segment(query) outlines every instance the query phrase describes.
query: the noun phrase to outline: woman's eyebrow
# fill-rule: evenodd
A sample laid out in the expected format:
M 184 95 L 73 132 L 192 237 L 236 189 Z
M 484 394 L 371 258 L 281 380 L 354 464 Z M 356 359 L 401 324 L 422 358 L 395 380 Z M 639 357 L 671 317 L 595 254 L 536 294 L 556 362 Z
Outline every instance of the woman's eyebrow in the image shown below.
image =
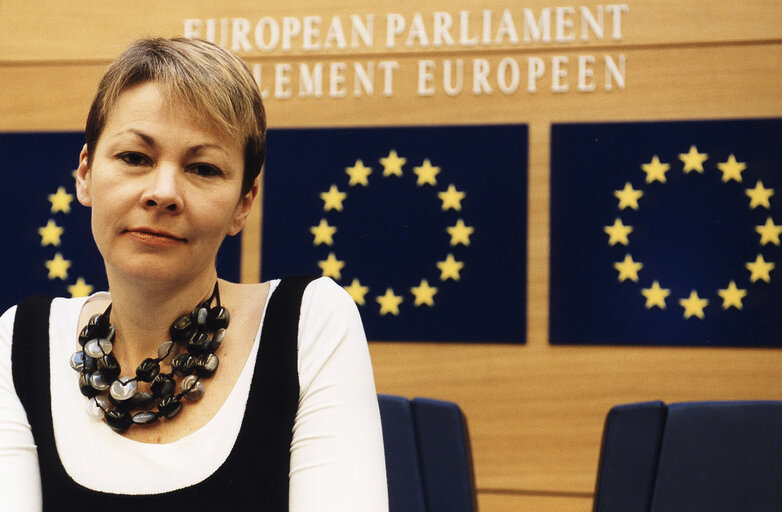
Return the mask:
M 132 128 L 130 129 L 123 130 L 115 134 L 115 137 L 123 135 L 127 133 L 134 135 L 141 139 L 146 145 L 151 146 L 155 146 L 155 142 L 154 138 L 147 134 Z
M 187 152 L 188 156 L 194 156 L 201 152 L 202 150 L 213 149 L 220 152 L 224 154 L 228 153 L 222 146 L 218 144 L 208 143 L 199 144 L 189 148 Z

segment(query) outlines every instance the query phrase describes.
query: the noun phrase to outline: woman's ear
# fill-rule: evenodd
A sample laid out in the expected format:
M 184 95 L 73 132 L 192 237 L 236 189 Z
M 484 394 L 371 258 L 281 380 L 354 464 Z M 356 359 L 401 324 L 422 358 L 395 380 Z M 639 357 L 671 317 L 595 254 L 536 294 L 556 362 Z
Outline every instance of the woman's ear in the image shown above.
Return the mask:
M 242 196 L 237 207 L 234 219 L 228 232 L 228 234 L 232 236 L 238 234 L 244 226 L 253 204 L 259 192 L 260 187 L 258 178 L 256 178 L 250 190 Z
M 91 201 L 90 187 L 91 181 L 90 170 L 88 162 L 88 158 L 87 145 L 85 144 L 82 149 L 79 156 L 79 163 L 76 172 L 76 187 L 77 197 L 80 203 L 85 206 L 92 206 Z

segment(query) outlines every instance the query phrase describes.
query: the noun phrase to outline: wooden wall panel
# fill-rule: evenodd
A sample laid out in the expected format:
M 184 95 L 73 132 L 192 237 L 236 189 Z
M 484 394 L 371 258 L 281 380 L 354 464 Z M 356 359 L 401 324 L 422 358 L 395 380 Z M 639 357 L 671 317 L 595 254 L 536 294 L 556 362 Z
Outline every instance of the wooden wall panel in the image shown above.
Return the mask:
M 368 13 L 375 16 L 373 45 L 333 51 L 333 54 L 367 53 L 376 54 L 386 53 L 386 15 L 397 13 L 409 18 L 394 50 L 399 53 L 419 52 L 419 47 L 406 48 L 404 44 L 415 12 L 420 12 L 432 47 L 439 52 L 458 52 L 463 50 L 458 43 L 459 10 L 471 13 L 470 36 L 481 36 L 481 12 L 486 9 L 494 11 L 491 34 L 495 35 L 503 9 L 511 10 L 520 43 L 509 44 L 506 37 L 501 44 L 492 43 L 490 47 L 500 49 L 551 47 L 555 43 L 523 42 L 523 9 L 530 9 L 537 21 L 543 8 L 552 9 L 551 20 L 556 20 L 555 8 L 569 6 L 575 10 L 568 18 L 572 21 L 575 41 L 557 46 L 614 46 L 618 43 L 611 38 L 613 17 L 605 5 L 624 5 L 620 43 L 628 45 L 676 45 L 700 43 L 746 42 L 778 39 L 782 5 L 774 0 L 717 1 L 705 3 L 697 0 L 663 0 L 659 1 L 629 0 L 622 3 L 602 2 L 555 3 L 538 0 L 491 2 L 483 0 L 461 0 L 457 6 L 447 0 L 432 0 L 424 4 L 411 0 L 378 0 L 359 2 L 336 0 L 327 5 L 307 0 L 275 3 L 217 2 L 210 0 L 179 0 L 162 4 L 154 0 L 135 0 L 118 3 L 93 0 L 71 2 L 7 0 L 0 4 L 0 57 L 3 61 L 104 60 L 110 60 L 132 39 L 146 35 L 176 36 L 183 34 L 185 18 L 222 19 L 245 18 L 249 20 L 252 35 L 260 18 L 271 17 L 281 22 L 283 17 L 320 16 L 324 21 L 320 25 L 321 37 L 325 38 L 327 23 L 335 14 L 341 16 L 344 29 L 349 32 L 349 16 L 354 13 L 364 18 Z M 451 13 L 454 25 L 450 31 L 457 44 L 434 48 L 432 35 L 433 15 L 437 11 Z M 591 31 L 586 42 L 582 42 L 580 6 L 586 7 L 596 17 L 599 5 L 605 10 L 603 39 L 596 39 Z M 292 57 L 323 52 L 304 51 L 294 37 L 291 49 L 283 53 Z M 246 55 L 262 55 L 261 50 L 255 49 L 238 53 Z
M 589 497 L 553 495 L 548 494 L 538 495 L 495 493 L 479 493 L 478 505 L 480 512 L 590 512 L 592 508 L 592 499 Z
M 441 344 L 371 343 L 378 391 L 409 396 L 427 396 L 457 401 L 467 413 L 472 439 L 481 510 L 589 510 L 605 413 L 613 404 L 645 400 L 782 399 L 782 350 L 551 346 L 548 342 L 549 144 L 551 122 L 565 122 L 782 117 L 782 3 L 772 0 L 699 2 L 698 0 L 653 2 L 630 1 L 621 39 L 558 44 L 502 45 L 473 48 L 383 48 L 381 36 L 373 48 L 306 54 L 297 46 L 289 52 L 262 53 L 256 50 L 240 54 L 252 65 L 263 65 L 262 82 L 268 89 L 272 82 L 270 71 L 276 63 L 344 63 L 398 61 L 393 97 L 384 97 L 377 78 L 374 95 L 340 99 L 314 98 L 268 99 L 266 103 L 271 127 L 294 127 L 506 123 L 528 123 L 530 128 L 529 177 L 528 311 L 528 343 L 523 346 Z M 72 5 L 53 1 L 30 2 L 0 1 L 0 131 L 81 130 L 95 86 L 105 66 L 130 40 L 143 35 L 182 35 L 184 18 L 249 18 L 315 15 L 323 16 L 375 13 L 380 34 L 385 13 L 403 12 L 409 18 L 420 6 L 413 1 L 332 2 L 327 8 L 305 0 L 269 5 L 197 0 L 169 2 L 162 7 L 150 0 L 111 3 L 89 0 Z M 472 94 L 469 73 L 465 78 L 465 91 L 452 98 L 439 91 L 429 98 L 416 95 L 418 60 L 434 59 L 439 82 L 444 58 L 462 59 L 467 69 L 474 59 L 485 59 L 494 67 L 506 56 L 518 61 L 522 79 L 515 93 Z M 602 55 L 626 59 L 626 87 L 603 91 Z M 596 92 L 576 92 L 578 56 L 595 55 Z M 244 240 L 243 267 L 258 269 L 259 212 L 257 208 Z M 567 56 L 570 92 L 551 92 L 551 58 Z M 548 66 L 535 94 L 527 93 L 526 67 L 529 58 L 541 58 Z M 494 10 L 556 7 L 540 0 L 489 5 Z M 437 10 L 458 13 L 446 0 L 436 0 L 420 10 L 427 20 Z M 459 9 L 477 12 L 487 7 L 485 0 L 461 1 Z
M 551 122 L 720 118 L 733 117 L 769 117 L 782 110 L 782 39 L 781 42 L 709 47 L 707 52 L 695 47 L 634 49 L 625 52 L 627 64 L 625 90 L 555 93 L 550 91 L 550 73 L 540 79 L 538 93 L 526 93 L 526 78 L 515 94 L 474 95 L 467 90 L 455 98 L 440 94 L 430 97 L 417 96 L 416 58 L 399 59 L 400 73 L 396 78 L 395 96 L 389 98 L 379 95 L 334 100 L 295 96 L 287 100 L 268 100 L 266 104 L 270 126 L 279 127 L 497 123 L 520 122 L 547 127 Z M 82 130 L 94 89 L 106 64 L 71 63 L 64 65 L 38 64 L 0 64 L 0 131 L 27 130 Z M 572 62 L 579 56 L 578 52 L 560 52 Z M 493 65 L 501 58 L 487 53 L 483 56 Z M 526 54 L 516 57 L 525 66 Z

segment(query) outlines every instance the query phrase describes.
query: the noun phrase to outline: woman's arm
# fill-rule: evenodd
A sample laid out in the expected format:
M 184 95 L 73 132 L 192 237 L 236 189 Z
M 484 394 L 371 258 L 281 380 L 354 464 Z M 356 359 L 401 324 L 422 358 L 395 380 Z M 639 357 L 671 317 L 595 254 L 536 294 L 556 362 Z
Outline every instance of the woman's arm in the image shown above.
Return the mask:
M 41 490 L 40 475 L 36 448 L 24 408 L 17 397 L 13 381 L 11 365 L 11 344 L 16 307 L 13 307 L 0 317 L 0 509 L 9 512 L 24 512 L 41 510 Z M 40 371 L 48 371 L 47 367 Z
M 311 283 L 305 290 L 299 324 L 299 354 L 300 402 L 295 421 L 291 451 L 290 512 L 318 510 L 322 512 L 339 511 L 384 512 L 388 510 L 387 489 L 381 425 L 369 352 L 360 317 L 354 302 L 346 292 L 329 278 L 321 278 Z

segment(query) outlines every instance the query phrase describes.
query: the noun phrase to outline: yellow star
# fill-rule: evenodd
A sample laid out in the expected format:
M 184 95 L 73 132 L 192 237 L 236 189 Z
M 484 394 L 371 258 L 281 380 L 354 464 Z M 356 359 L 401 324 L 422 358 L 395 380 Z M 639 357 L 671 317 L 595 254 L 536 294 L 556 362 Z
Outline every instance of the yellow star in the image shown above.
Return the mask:
M 417 186 L 421 186 L 425 184 L 436 185 L 436 180 L 435 176 L 440 173 L 440 168 L 432 166 L 429 159 L 425 159 L 422 165 L 414 168 L 414 172 L 418 177 L 417 182 Z
M 722 182 L 727 182 L 732 179 L 738 182 L 742 182 L 741 172 L 746 169 L 746 163 L 742 162 L 737 162 L 734 155 L 730 153 L 728 160 L 725 162 L 717 164 L 718 169 L 723 173 Z
M 629 244 L 628 236 L 633 230 L 632 226 L 625 226 L 622 222 L 620 218 L 616 218 L 614 224 L 611 226 L 605 226 L 604 230 L 609 236 L 609 245 L 612 246 L 618 243 L 625 245 Z
M 327 260 L 322 260 L 318 262 L 318 266 L 321 268 L 323 276 L 335 278 L 333 279 L 338 280 L 341 278 L 341 270 L 345 265 L 344 261 L 337 260 L 333 252 L 328 255 Z
M 730 281 L 728 288 L 718 290 L 718 294 L 723 300 L 722 308 L 727 310 L 730 306 L 740 310 L 743 308 L 742 300 L 747 294 L 746 290 L 742 289 L 738 289 L 734 281 Z
M 396 316 L 399 314 L 399 305 L 403 302 L 403 298 L 394 294 L 392 288 L 387 288 L 385 294 L 376 298 L 377 301 L 380 305 L 380 314 L 383 315 L 390 313 Z
M 684 308 L 684 318 L 687 319 L 693 316 L 697 316 L 699 319 L 703 319 L 705 315 L 703 309 L 708 305 L 709 301 L 706 299 L 701 299 L 695 290 L 693 290 L 688 298 L 679 300 L 680 305 Z
M 774 193 L 774 189 L 765 189 L 760 179 L 756 184 L 755 188 L 751 189 L 746 189 L 746 195 L 750 197 L 750 208 L 753 209 L 759 206 L 762 206 L 770 210 L 770 198 Z
M 679 158 L 684 162 L 683 172 L 688 173 L 694 170 L 700 173 L 703 173 L 703 162 L 708 159 L 708 154 L 704 153 L 699 153 L 696 147 L 693 144 L 687 154 L 679 154 Z
M 326 192 L 320 193 L 320 197 L 324 202 L 324 211 L 335 210 L 342 211 L 343 207 L 342 203 L 345 199 L 347 195 L 346 193 L 339 191 L 336 185 L 331 185 L 330 189 Z
M 45 265 L 49 271 L 48 275 L 48 279 L 52 280 L 58 278 L 63 280 L 67 280 L 67 271 L 71 265 L 70 261 L 64 259 L 61 253 L 56 253 L 54 259 L 45 261 Z
M 670 165 L 666 163 L 661 163 L 657 155 L 654 155 L 652 160 L 650 163 L 641 165 L 642 170 L 647 174 L 645 181 L 647 183 L 651 183 L 655 181 L 658 181 L 662 183 L 666 183 L 665 173 L 670 169 Z
M 403 173 L 402 166 L 406 163 L 406 159 L 398 156 L 395 150 L 391 150 L 388 156 L 380 159 L 380 163 L 384 166 L 383 176 L 389 176 L 393 175 L 401 177 Z
M 463 267 L 464 263 L 455 260 L 452 254 L 449 253 L 445 261 L 440 261 L 436 263 L 441 272 L 441 276 L 440 277 L 441 281 L 445 281 L 450 278 L 457 281 L 460 280 L 460 271 Z
M 766 262 L 761 254 L 759 254 L 754 262 L 746 263 L 746 267 L 751 273 L 750 281 L 754 283 L 759 280 L 762 280 L 766 282 L 770 282 L 770 271 L 775 268 L 775 264 L 772 262 Z
M 622 282 L 629 279 L 637 283 L 638 279 L 638 272 L 643 268 L 643 264 L 638 262 L 634 262 L 630 254 L 627 254 L 622 262 L 614 263 L 614 267 L 619 273 L 618 281 Z
M 369 288 L 360 284 L 359 280 L 354 278 L 350 286 L 343 287 L 346 290 L 356 303 L 363 306 L 365 303 L 365 296 L 368 292 Z
M 451 208 L 457 211 L 461 211 L 461 201 L 465 196 L 465 192 L 457 191 L 453 184 L 450 184 L 447 190 L 443 192 L 439 192 L 438 195 L 442 202 L 442 211 L 446 211 Z
M 64 228 L 57 226 L 53 219 L 49 219 L 46 226 L 38 228 L 38 232 L 41 237 L 41 246 L 45 246 L 50 245 L 59 246 L 61 242 L 60 238 L 64 231 Z
M 756 226 L 755 231 L 761 235 L 760 245 L 762 246 L 772 242 L 775 245 L 780 245 L 780 234 L 782 234 L 782 226 L 775 225 L 771 217 L 768 217 L 766 223 L 762 226 Z
M 73 298 L 78 297 L 85 297 L 91 294 L 93 290 L 93 286 L 87 284 L 83 278 L 79 277 L 75 284 L 67 286 L 68 291 Z
M 358 159 L 353 167 L 346 167 L 346 173 L 350 176 L 349 185 L 352 186 L 359 184 L 363 186 L 368 186 L 368 176 L 372 173 L 372 169 L 364 166 L 363 161 Z
M 430 306 L 434 305 L 433 297 L 437 293 L 438 289 L 429 285 L 427 280 L 422 279 L 419 286 L 411 288 L 411 292 L 415 297 L 414 305 L 419 306 L 423 304 Z
M 451 246 L 455 246 L 460 243 L 466 246 L 470 245 L 469 236 L 474 232 L 474 228 L 465 225 L 462 219 L 458 219 L 456 225 L 446 228 L 446 230 L 451 237 L 450 244 Z
M 666 308 L 665 300 L 670 294 L 670 289 L 665 289 L 660 287 L 659 282 L 655 280 L 650 288 L 644 288 L 641 292 L 646 299 L 645 308 L 650 309 L 653 307 L 658 307 L 662 309 Z
M 318 226 L 314 226 L 310 228 L 310 232 L 314 235 L 313 245 L 319 245 L 324 242 L 327 245 L 333 245 L 333 236 L 338 229 L 334 226 L 330 226 L 325 219 L 322 218 Z
M 74 199 L 72 194 L 67 193 L 64 187 L 58 187 L 56 194 L 49 194 L 48 198 L 51 203 L 51 212 L 54 213 L 59 212 L 70 213 L 70 204 Z
M 622 190 L 615 191 L 614 194 L 619 200 L 619 209 L 631 208 L 638 211 L 638 199 L 643 196 L 643 191 L 634 189 L 628 181 Z

